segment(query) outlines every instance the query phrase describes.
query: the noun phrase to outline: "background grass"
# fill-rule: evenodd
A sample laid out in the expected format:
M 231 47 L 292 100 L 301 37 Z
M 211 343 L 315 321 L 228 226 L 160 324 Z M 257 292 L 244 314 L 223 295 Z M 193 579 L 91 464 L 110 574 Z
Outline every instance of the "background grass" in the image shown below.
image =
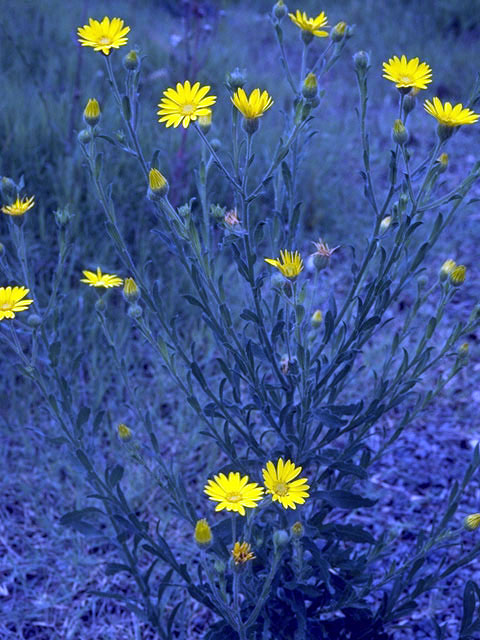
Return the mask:
M 231 111 L 224 76 L 236 66 L 247 69 L 249 88 L 268 88 L 276 103 L 259 135 L 267 157 L 281 123 L 280 112 L 291 100 L 286 83 L 279 83 L 278 54 L 268 16 L 271 2 L 239 0 L 235 2 L 97 1 L 20 0 L 1 13 L 0 70 L 2 85 L 0 174 L 17 179 L 24 175 L 28 194 L 35 194 L 36 204 L 26 224 L 30 258 L 36 282 L 36 297 L 42 306 L 50 290 L 58 252 L 53 211 L 68 204 L 75 213 L 71 228 L 73 241 L 62 286 L 58 319 L 65 363 L 84 352 L 71 390 L 82 403 L 107 412 L 98 433 L 89 433 L 93 453 L 101 463 L 127 460 L 128 453 L 115 438 L 115 427 L 121 420 L 135 427 L 124 389 L 109 365 L 109 356 L 93 314 L 94 295 L 77 283 L 82 269 L 100 266 L 114 272 L 120 265 L 104 230 L 103 215 L 93 193 L 76 140 L 86 99 L 96 96 L 102 105 L 104 132 L 114 134 L 120 127 L 100 57 L 76 43 L 76 28 L 92 17 L 119 15 L 132 27 L 128 44 L 138 46 L 143 56 L 140 136 L 148 158 L 159 148 L 162 167 L 170 182 L 173 202 L 179 205 L 195 195 L 193 172 L 201 150 L 192 132 L 167 131 L 156 122 L 155 110 L 164 88 L 187 77 L 211 84 L 219 98 L 211 137 L 221 137 Z M 0 637 L 7 639 L 150 638 L 150 632 L 120 606 L 89 596 L 88 589 L 105 589 L 114 580 L 127 594 L 133 587 L 124 577 L 106 578 L 102 563 L 116 560 L 116 549 L 96 545 L 57 524 L 62 513 L 87 504 L 80 471 L 64 450 L 49 439 L 59 435 L 32 390 L 9 363 L 5 352 L 1 381 L 0 428 L 2 432 L 0 497 Z M 340 62 L 324 81 L 326 94 L 316 120 L 317 133 L 304 159 L 302 189 L 304 208 L 299 249 L 310 253 L 310 242 L 324 235 L 331 245 L 361 244 L 372 219 L 359 176 L 361 157 L 356 112 L 357 96 L 351 56 L 357 49 L 367 50 L 371 55 L 369 122 L 375 177 L 380 185 L 386 180 L 391 126 L 396 114 L 396 91 L 381 76 L 381 63 L 393 55 L 419 56 L 433 66 L 434 88 L 425 95 L 465 102 L 478 69 L 480 3 L 439 1 L 326 0 L 321 4 L 306 0 L 297 6 L 312 14 L 325 9 L 331 25 L 342 19 L 357 27 Z M 472 335 L 469 373 L 452 383 L 427 420 L 420 420 L 378 471 L 379 519 L 406 532 L 415 531 L 441 503 L 452 479 L 460 475 L 478 435 L 480 361 L 477 335 Z M 179 465 L 192 496 L 216 458 L 172 384 L 131 327 L 122 303 L 112 297 L 108 312 L 121 350 L 125 352 L 142 402 L 151 410 L 166 458 Z M 201 360 L 207 364 L 212 347 L 197 319 L 177 295 L 184 287 L 183 276 L 173 270 L 167 250 L 152 238 L 153 219 L 139 167 L 121 154 L 105 167 L 105 176 L 112 182 L 118 218 L 134 255 L 158 279 L 165 305 L 176 318 L 181 332 L 197 342 Z M 445 257 L 453 257 L 468 266 L 468 284 L 459 291 L 447 315 L 450 323 L 480 299 L 478 259 L 479 215 L 476 204 L 461 210 L 427 269 L 432 278 Z M 162 528 L 180 551 L 188 546 L 191 534 L 169 514 L 159 489 L 145 472 L 130 463 L 126 486 L 140 511 L 155 520 L 162 514 Z M 478 127 L 466 127 L 449 143 L 450 165 L 444 188 L 452 187 L 478 157 Z M 418 106 L 411 116 L 412 151 L 420 157 L 434 141 L 434 122 Z M 441 597 L 429 607 L 454 628 L 459 599 Z M 343 251 L 333 261 L 329 276 L 341 292 L 349 276 L 350 263 Z M 187 638 L 201 637 L 209 615 L 193 608 L 187 613 Z M 299 68 L 298 33 L 294 26 L 283 22 L 292 71 Z M 5 221 L 0 219 L 0 240 L 5 246 L 5 259 L 19 277 Z M 212 190 L 221 206 L 229 206 L 229 193 L 217 177 Z M 421 458 L 425 477 L 411 479 L 409 465 Z M 465 510 L 479 510 L 479 491 L 473 490 Z M 114 54 L 114 66 L 119 74 L 124 48 Z M 440 480 L 436 470 L 444 463 L 450 471 Z

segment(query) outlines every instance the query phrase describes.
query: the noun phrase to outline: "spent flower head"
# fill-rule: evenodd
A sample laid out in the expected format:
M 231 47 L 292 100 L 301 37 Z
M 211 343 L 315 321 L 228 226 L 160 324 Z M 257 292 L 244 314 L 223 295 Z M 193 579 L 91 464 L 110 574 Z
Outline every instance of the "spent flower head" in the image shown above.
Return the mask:
M 126 35 L 130 30 L 129 26 L 124 27 L 124 21 L 119 18 L 115 18 L 111 19 L 105 16 L 101 22 L 90 17 L 89 24 L 77 28 L 78 39 L 82 46 L 94 47 L 94 51 L 101 51 L 104 55 L 109 56 L 111 48 L 118 48 L 126 44 L 128 39 Z
M 7 287 L 0 287 L 0 321 L 6 318 L 9 319 L 13 319 L 18 312 L 24 311 L 33 303 L 33 299 L 25 299 L 25 296 L 29 293 L 29 289 L 22 286 L 15 286 L 13 287 L 9 286 Z
M 307 478 L 296 479 L 302 470 L 302 467 L 296 467 L 292 461 L 288 460 L 284 462 L 283 458 L 279 458 L 276 467 L 272 461 L 267 462 L 266 468 L 262 470 L 265 485 L 267 490 L 266 493 L 272 495 L 272 501 L 278 501 L 285 508 L 289 508 L 296 509 L 296 504 L 304 504 L 306 498 L 310 497 L 308 491 L 309 487 Z
M 255 508 L 263 496 L 263 488 L 256 483 L 249 483 L 249 477 L 245 476 L 241 477 L 239 472 L 229 472 L 228 477 L 222 473 L 215 475 L 213 480 L 209 479 L 207 485 L 205 485 L 204 492 L 208 495 L 210 500 L 219 502 L 214 511 L 226 510 L 240 513 L 243 517 L 245 514 L 245 507 L 250 508 Z
M 326 268 L 329 264 L 331 258 L 334 252 L 338 250 L 341 246 L 337 246 L 333 248 L 329 248 L 327 243 L 320 238 L 319 238 L 318 242 L 313 241 L 316 251 L 311 255 L 313 258 L 313 262 L 317 270 L 322 270 Z
M 89 285 L 90 286 L 98 288 L 100 287 L 107 288 L 117 287 L 123 285 L 123 280 L 114 274 L 103 274 L 99 266 L 96 272 L 97 273 L 86 270 L 82 271 L 85 278 L 81 279 L 80 281 Z
M 300 273 L 304 267 L 303 261 L 298 251 L 280 250 L 280 259 L 265 258 L 264 261 L 275 267 L 281 272 L 283 276 L 289 279 L 295 279 Z
M 242 565 L 251 560 L 255 558 L 254 554 L 251 550 L 251 546 L 249 543 L 236 541 L 233 548 L 231 552 L 235 565 Z
M 412 89 L 426 89 L 428 84 L 432 82 L 432 71 L 428 64 L 424 62 L 420 62 L 418 57 L 408 60 L 404 54 L 399 58 L 396 56 L 383 63 L 383 77 L 395 83 L 395 85 L 401 92 L 406 93 Z
M 210 107 L 216 102 L 216 96 L 207 96 L 211 86 L 207 85 L 201 87 L 199 81 L 192 85 L 188 80 L 182 84 L 177 82 L 176 89 L 170 88 L 163 92 L 163 97 L 161 101 L 158 105 L 160 108 L 157 113 L 160 117 L 158 122 L 164 122 L 167 128 L 173 125 L 175 129 L 181 124 L 186 128 L 200 116 L 207 116 L 211 111 Z
M 8 205 L 4 205 L 2 208 L 2 212 L 9 215 L 16 216 L 20 216 L 24 214 L 34 206 L 34 196 L 29 197 L 31 198 L 26 197 L 21 200 L 19 196 L 17 195 L 16 200 L 12 204 Z

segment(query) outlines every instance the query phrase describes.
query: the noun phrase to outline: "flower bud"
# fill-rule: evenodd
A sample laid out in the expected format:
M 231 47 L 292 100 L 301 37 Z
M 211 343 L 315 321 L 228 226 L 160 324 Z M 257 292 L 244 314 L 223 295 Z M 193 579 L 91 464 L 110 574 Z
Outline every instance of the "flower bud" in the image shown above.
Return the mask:
M 208 115 L 200 116 L 198 117 L 197 121 L 200 128 L 205 135 L 208 133 L 211 127 L 212 119 L 212 112 L 210 109 Z
M 426 286 L 428 282 L 428 280 L 426 276 L 422 275 L 418 277 L 417 281 L 417 285 L 420 290 L 424 289 Z
M 343 21 L 339 21 L 331 30 L 330 35 L 331 40 L 335 43 L 340 42 L 344 37 L 346 33 L 347 27 L 347 23 Z
M 82 129 L 78 134 L 77 138 L 79 142 L 83 145 L 85 145 L 92 141 L 92 135 L 90 131 L 86 129 Z
M 318 84 L 316 75 L 311 72 L 305 77 L 302 87 L 302 93 L 304 97 L 308 100 L 314 99 L 317 95 L 318 91 Z
M 458 265 L 451 271 L 449 275 L 451 284 L 454 286 L 460 286 L 464 283 L 466 275 L 466 267 L 463 265 Z
M 169 188 L 168 182 L 158 169 L 152 167 L 149 172 L 149 182 L 148 197 L 152 200 L 158 199 L 166 196 L 168 192 Z
M 195 528 L 194 535 L 195 541 L 199 547 L 206 547 L 210 545 L 212 541 L 212 532 L 210 527 L 206 519 L 201 519 L 197 521 Z
M 0 190 L 2 196 L 5 201 L 12 202 L 15 200 L 17 193 L 17 187 L 13 180 L 9 177 L 3 176 L 1 180 Z
M 140 296 L 140 292 L 138 287 L 134 279 L 130 277 L 127 277 L 124 282 L 123 292 L 123 296 L 126 302 L 130 304 L 133 304 L 137 302 Z
M 275 550 L 282 549 L 288 544 L 289 540 L 289 533 L 285 530 L 276 530 L 273 535 L 273 542 Z
M 354 54 L 353 59 L 354 65 L 357 72 L 363 74 L 367 71 L 370 65 L 370 58 L 368 53 L 364 51 L 359 51 Z
M 236 67 L 233 71 L 227 74 L 225 83 L 227 87 L 232 93 L 236 92 L 238 88 L 243 88 L 246 82 L 246 70 L 242 70 Z
M 101 297 L 96 301 L 95 306 L 95 310 L 98 312 L 96 313 L 102 314 L 105 312 L 106 306 L 105 301 L 103 297 Z
M 137 51 L 133 49 L 123 57 L 123 64 L 126 70 L 131 71 L 135 71 L 139 66 L 140 62 L 138 58 Z
M 437 169 L 439 173 L 443 173 L 447 170 L 449 161 L 449 157 L 447 153 L 442 153 L 438 158 L 436 162 Z
M 469 357 L 469 343 L 467 342 L 463 342 L 459 347 L 457 353 L 458 363 L 464 365 L 468 361 Z
M 210 207 L 210 215 L 214 218 L 219 221 L 223 221 L 225 219 L 226 213 L 226 207 L 222 207 L 218 204 L 211 204 Z
M 215 138 L 210 141 L 210 143 L 212 148 L 216 153 L 221 147 L 221 141 L 217 138 Z
M 472 531 L 477 529 L 480 525 L 480 513 L 475 513 L 467 516 L 464 520 L 464 525 L 467 530 Z
M 292 537 L 299 539 L 300 538 L 304 535 L 304 528 L 301 522 L 297 521 L 292 525 L 291 530 Z
M 133 304 L 131 305 L 130 305 L 127 311 L 128 316 L 132 319 L 136 320 L 140 318 L 142 316 L 143 312 L 142 308 L 137 304 Z
M 318 310 L 315 310 L 311 317 L 311 323 L 313 328 L 319 328 L 322 323 L 323 319 L 323 315 L 321 310 L 317 309 Z
M 217 558 L 214 563 L 214 567 L 216 572 L 221 576 L 225 574 L 226 566 L 225 562 Z
M 403 123 L 400 119 L 396 119 L 393 127 L 392 134 L 392 138 L 395 144 L 402 146 L 408 141 L 409 135 L 407 129 Z
M 416 104 L 416 100 L 415 96 L 410 93 L 411 94 L 407 94 L 404 98 L 403 107 L 404 116 L 406 116 L 415 108 Z
M 132 437 L 132 433 L 128 426 L 124 423 L 120 423 L 117 428 L 117 432 L 120 439 L 124 442 L 128 442 Z
M 90 98 L 88 101 L 83 113 L 84 122 L 90 126 L 94 126 L 98 123 L 100 119 L 101 113 L 100 107 L 98 101 L 94 98 Z
M 71 210 L 68 204 L 64 207 L 55 211 L 54 212 L 55 220 L 58 227 L 61 228 L 67 225 L 70 220 L 74 217 L 74 213 Z
M 279 21 L 280 21 L 284 18 L 287 13 L 288 9 L 283 0 L 278 0 L 278 2 L 274 5 L 273 10 L 273 16 Z
M 28 320 L 28 324 L 30 327 L 35 329 L 39 327 L 42 323 L 42 319 L 38 314 L 34 313 L 33 313 L 29 315 Z
M 442 265 L 440 269 L 439 276 L 440 281 L 445 281 L 456 266 L 456 265 L 455 261 L 451 259 L 447 259 Z

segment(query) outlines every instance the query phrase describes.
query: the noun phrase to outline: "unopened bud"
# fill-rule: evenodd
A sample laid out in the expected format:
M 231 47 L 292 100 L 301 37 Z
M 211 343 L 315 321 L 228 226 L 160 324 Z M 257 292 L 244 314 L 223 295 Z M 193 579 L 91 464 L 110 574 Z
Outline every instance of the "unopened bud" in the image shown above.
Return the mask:
M 127 313 L 130 318 L 136 320 L 140 318 L 142 316 L 143 312 L 142 308 L 137 304 L 133 304 L 128 307 Z
M 380 227 L 380 233 L 385 233 L 389 228 L 391 224 L 392 218 L 391 216 L 386 216 L 381 220 Z
M 82 129 L 78 134 L 77 138 L 79 142 L 83 145 L 85 145 L 92 141 L 92 135 L 90 131 L 86 129 Z
M 370 58 L 368 53 L 364 51 L 359 51 L 354 54 L 353 59 L 355 68 L 358 73 L 364 74 L 368 69 L 370 65 Z
M 346 33 L 347 27 L 347 23 L 343 21 L 339 21 L 331 30 L 330 35 L 331 40 L 335 43 L 340 42 L 344 37 Z
M 126 424 L 122 423 L 120 423 L 117 428 L 117 432 L 120 439 L 124 442 L 128 442 L 132 437 L 132 433 L 130 429 Z
M 232 93 L 236 92 L 238 88 L 243 88 L 246 82 L 246 70 L 242 70 L 236 67 L 233 71 L 227 74 L 225 83 L 227 87 Z
M 292 537 L 297 538 L 301 538 L 304 534 L 304 528 L 301 522 L 297 521 L 292 525 L 291 530 Z
M 201 519 L 197 521 L 195 528 L 194 535 L 195 541 L 199 547 L 206 547 L 210 545 L 212 541 L 212 532 L 210 527 L 206 519 Z
M 0 188 L 2 196 L 5 201 L 12 202 L 15 200 L 17 193 L 17 187 L 15 183 L 11 178 L 4 176 L 1 180 Z
M 123 292 L 123 296 L 126 302 L 132 304 L 136 303 L 140 296 L 140 292 L 138 287 L 134 279 L 130 277 L 127 277 L 124 282 Z
M 480 525 L 480 513 L 475 513 L 467 516 L 464 520 L 464 525 L 467 530 L 472 531 L 477 529 Z
M 67 225 L 68 223 L 74 216 L 73 212 L 71 210 L 68 204 L 64 207 L 54 211 L 55 220 L 58 227 L 61 228 Z
M 395 144 L 402 146 L 408 141 L 409 135 L 407 129 L 403 123 L 400 119 L 396 119 L 393 127 L 392 134 L 392 138 Z
M 447 259 L 442 265 L 440 269 L 439 276 L 440 281 L 445 281 L 450 275 L 454 268 L 455 269 L 456 265 L 455 261 L 451 259 Z
M 140 62 L 138 58 L 137 51 L 133 49 L 123 57 L 123 64 L 125 68 L 129 71 L 135 71 L 139 66 Z
M 321 310 L 317 309 L 312 315 L 311 318 L 311 323 L 314 328 L 318 328 L 322 323 L 323 319 L 323 315 Z
M 449 161 L 449 157 L 447 153 L 442 153 L 438 158 L 436 162 L 437 169 L 439 173 L 443 173 L 447 170 Z
M 465 265 L 458 265 L 451 271 L 449 275 L 450 277 L 450 281 L 453 286 L 461 286 L 465 282 L 466 272 L 467 271 Z
M 213 150 L 216 152 L 221 148 L 221 141 L 217 138 L 215 138 L 210 141 L 210 144 Z
M 90 126 L 94 126 L 98 123 L 100 119 L 101 113 L 100 107 L 98 101 L 94 98 L 90 98 L 88 101 L 83 113 L 83 117 L 86 124 Z
M 210 109 L 208 115 L 200 116 L 198 117 L 197 121 L 200 128 L 205 135 L 208 133 L 211 127 L 212 119 L 212 112 Z
M 168 192 L 169 188 L 168 182 L 158 169 L 152 168 L 149 172 L 149 182 L 148 197 L 153 200 L 161 198 L 166 196 Z
M 304 97 L 308 100 L 314 99 L 317 95 L 318 91 L 318 84 L 316 75 L 311 72 L 305 77 L 302 87 L 302 93 Z
M 428 280 L 426 276 L 422 275 L 418 277 L 417 281 L 417 285 L 420 290 L 425 288 L 428 282 Z
M 288 544 L 289 540 L 289 533 L 285 530 L 276 530 L 273 535 L 273 542 L 275 550 L 284 548 Z
M 218 204 L 211 204 L 210 207 L 210 215 L 214 218 L 219 221 L 223 221 L 225 219 L 226 213 L 226 207 L 222 207 Z
M 217 558 L 214 563 L 214 567 L 216 572 L 221 576 L 225 574 L 226 567 L 226 563 L 221 560 Z
M 283 0 L 278 0 L 278 2 L 274 5 L 273 10 L 273 14 L 275 18 L 279 21 L 281 21 L 285 16 L 288 10 L 288 9 Z
M 42 321 L 42 318 L 37 314 L 33 313 L 29 315 L 28 320 L 28 325 L 32 328 L 36 329 L 37 328 L 41 325 Z

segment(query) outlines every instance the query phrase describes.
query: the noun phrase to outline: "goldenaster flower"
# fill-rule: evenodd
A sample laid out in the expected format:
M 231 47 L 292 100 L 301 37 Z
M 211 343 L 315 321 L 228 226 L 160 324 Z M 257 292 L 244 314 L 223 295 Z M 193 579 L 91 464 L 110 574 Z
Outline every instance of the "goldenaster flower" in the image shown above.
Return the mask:
M 12 319 L 14 318 L 16 313 L 26 310 L 33 301 L 32 299 L 24 299 L 30 290 L 22 286 L 17 286 L 13 287 L 9 286 L 7 287 L 0 287 L 0 321 L 5 318 Z
M 82 271 L 85 277 L 86 278 L 79 280 L 82 282 L 94 287 L 100 287 L 109 288 L 113 287 L 122 286 L 123 280 L 114 274 L 102 274 L 101 270 L 98 266 L 96 273 L 86 270 Z
M 265 262 L 275 267 L 287 278 L 292 279 L 296 278 L 303 269 L 304 268 L 303 261 L 298 251 L 292 252 L 285 250 L 280 250 L 280 259 L 276 259 L 264 258 Z
M 277 463 L 277 468 L 271 461 L 267 462 L 266 469 L 262 470 L 265 485 L 267 489 L 266 493 L 272 495 L 272 500 L 280 502 L 284 508 L 289 508 L 296 509 L 296 504 L 304 504 L 305 498 L 309 497 L 307 479 L 303 478 L 295 480 L 302 470 L 302 467 L 295 467 L 294 463 L 288 460 L 285 463 L 281 457 Z
M 198 81 L 192 87 L 188 80 L 182 84 L 177 82 L 176 89 L 170 88 L 163 92 L 164 97 L 158 105 L 160 108 L 157 114 L 160 115 L 159 122 L 165 121 L 167 128 L 173 125 L 175 129 L 182 123 L 184 128 L 188 127 L 191 121 L 195 121 L 200 116 L 207 116 L 211 114 L 210 108 L 216 101 L 216 96 L 208 96 L 206 95 L 210 89 L 208 85 L 201 87 Z
M 327 26 L 327 17 L 323 11 L 314 18 L 307 16 L 306 12 L 302 12 L 297 9 L 295 14 L 291 13 L 288 14 L 292 22 L 302 30 L 308 32 L 317 37 L 328 37 L 328 32 L 320 28 Z
M 432 72 L 430 66 L 424 62 L 420 63 L 418 57 L 412 59 L 408 61 L 404 54 L 400 59 L 396 56 L 383 63 L 383 68 L 384 72 L 383 77 L 393 82 L 398 89 L 426 89 L 428 84 L 432 82 Z
M 460 103 L 454 106 L 449 102 L 447 102 L 443 105 L 438 97 L 434 97 L 432 102 L 428 100 L 425 101 L 424 106 L 425 110 L 431 115 L 442 125 L 449 127 L 454 127 L 477 122 L 480 116 L 468 108 L 464 108 L 462 104 Z
M 260 89 L 258 88 L 254 89 L 248 98 L 243 88 L 238 88 L 231 100 L 234 105 L 242 114 L 246 119 L 253 119 L 261 117 L 265 111 L 271 107 L 273 103 L 273 100 L 265 90 L 260 95 Z
M 249 543 L 236 541 L 233 548 L 231 552 L 236 566 L 237 565 L 244 564 L 250 560 L 254 559 L 255 555 L 251 551 L 251 546 Z
M 10 205 L 6 205 L 2 207 L 2 212 L 9 215 L 18 216 L 23 214 L 34 206 L 34 196 L 29 198 L 25 197 L 21 201 L 18 195 L 17 196 L 16 201 Z
M 111 48 L 118 48 L 126 44 L 128 39 L 125 35 L 130 31 L 130 27 L 124 27 L 124 21 L 119 18 L 115 18 L 111 19 L 105 16 L 101 22 L 90 18 L 89 24 L 82 27 L 78 27 L 77 31 L 81 45 L 86 46 L 93 47 L 95 51 L 102 51 L 103 54 L 109 55 Z
M 204 489 L 210 500 L 219 502 L 215 509 L 217 511 L 224 510 L 237 512 L 244 516 L 245 514 L 245 507 L 253 508 L 259 505 L 255 504 L 263 497 L 263 488 L 256 483 L 248 483 L 249 477 L 245 476 L 241 477 L 239 472 L 230 472 L 227 479 L 224 473 L 214 476 L 214 480 L 210 479 Z

